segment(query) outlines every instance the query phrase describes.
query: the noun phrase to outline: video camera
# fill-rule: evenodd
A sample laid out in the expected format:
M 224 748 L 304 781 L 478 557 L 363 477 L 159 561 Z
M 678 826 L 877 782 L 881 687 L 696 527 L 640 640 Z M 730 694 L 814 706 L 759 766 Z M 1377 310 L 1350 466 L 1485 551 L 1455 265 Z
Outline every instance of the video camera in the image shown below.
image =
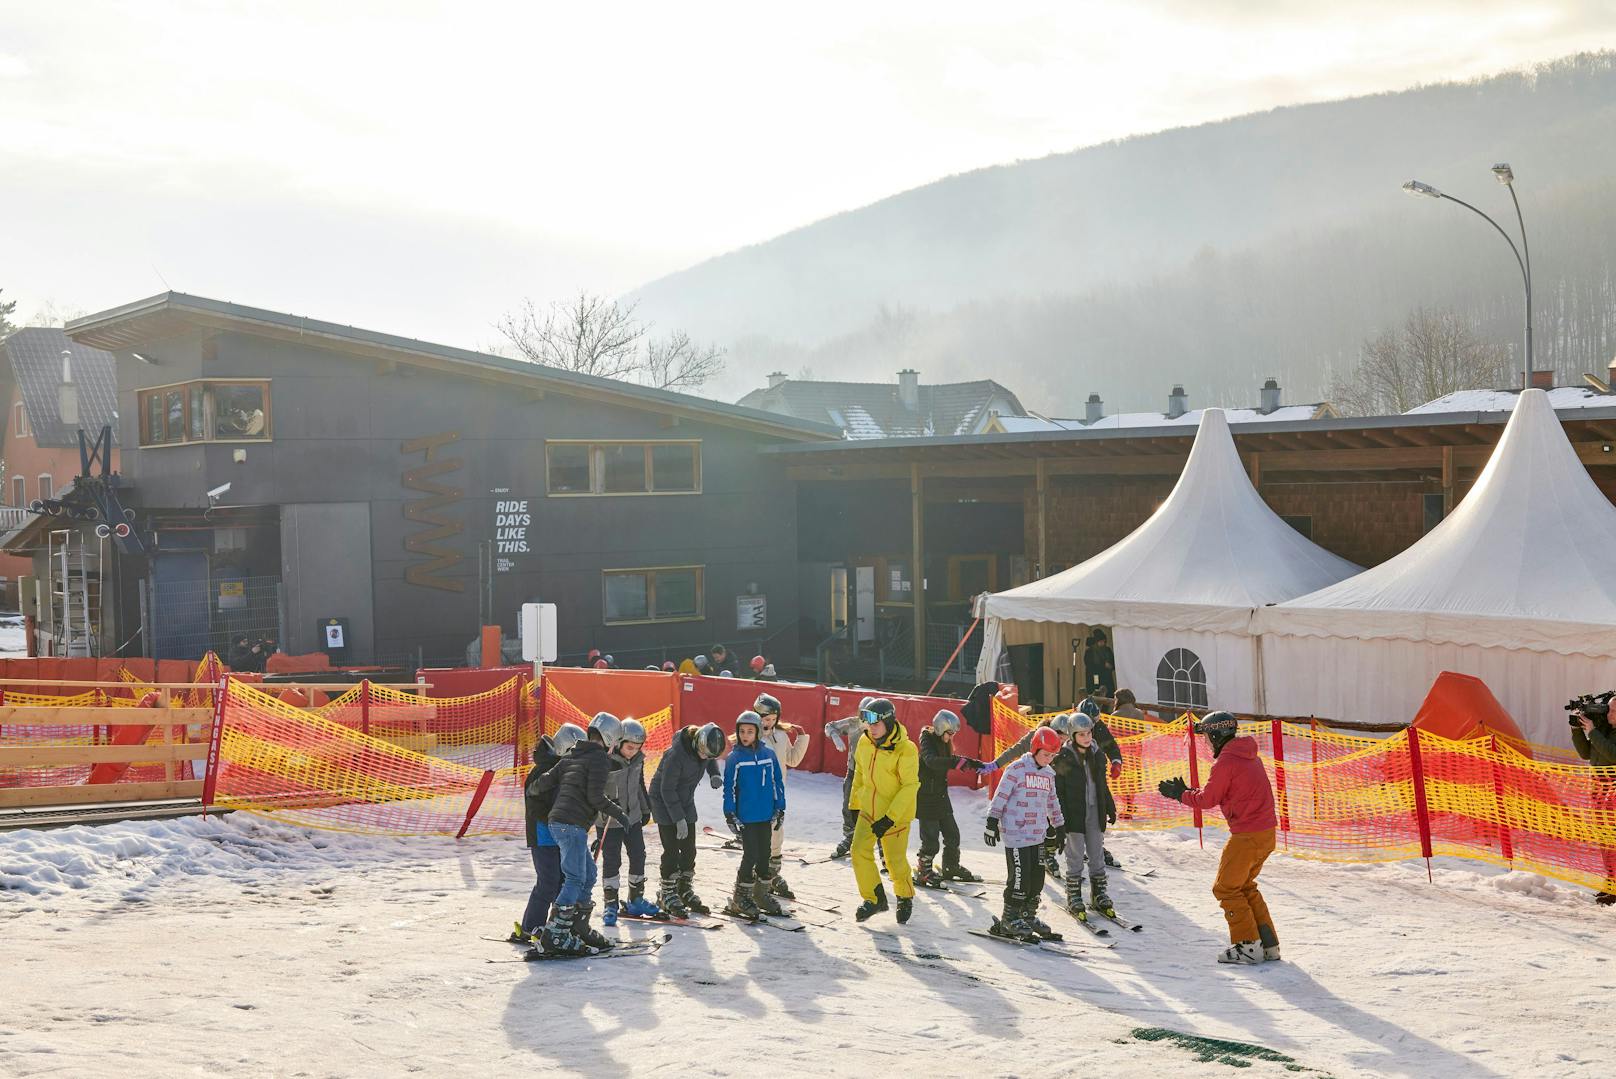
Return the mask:
M 1567 712 L 1572 713 L 1567 720 L 1572 727 L 1579 726 L 1578 716 L 1585 716 L 1596 723 L 1608 724 L 1611 698 L 1616 695 L 1616 690 L 1608 690 L 1597 694 L 1587 694 L 1571 699 L 1564 707 Z

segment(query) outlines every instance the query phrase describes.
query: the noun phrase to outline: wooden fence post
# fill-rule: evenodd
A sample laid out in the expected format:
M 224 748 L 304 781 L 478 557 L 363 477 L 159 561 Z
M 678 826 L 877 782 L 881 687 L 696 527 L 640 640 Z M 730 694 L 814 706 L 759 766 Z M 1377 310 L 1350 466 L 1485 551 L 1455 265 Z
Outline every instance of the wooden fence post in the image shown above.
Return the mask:
M 370 731 L 371 683 L 368 678 L 362 679 L 360 700 L 361 712 L 361 732 L 368 736 Z

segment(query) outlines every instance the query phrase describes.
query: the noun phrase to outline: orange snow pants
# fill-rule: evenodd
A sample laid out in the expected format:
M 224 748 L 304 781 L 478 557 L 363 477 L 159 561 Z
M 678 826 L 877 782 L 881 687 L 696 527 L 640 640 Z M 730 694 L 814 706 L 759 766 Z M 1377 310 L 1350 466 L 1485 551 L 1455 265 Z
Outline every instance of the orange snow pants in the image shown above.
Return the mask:
M 1259 940 L 1258 926 L 1267 926 L 1272 931 L 1273 923 L 1264 899 L 1257 887 L 1257 878 L 1265 861 L 1275 848 L 1275 831 L 1271 828 L 1263 831 L 1231 834 L 1223 850 L 1217 875 L 1212 890 L 1223 909 L 1229 928 L 1231 943 Z

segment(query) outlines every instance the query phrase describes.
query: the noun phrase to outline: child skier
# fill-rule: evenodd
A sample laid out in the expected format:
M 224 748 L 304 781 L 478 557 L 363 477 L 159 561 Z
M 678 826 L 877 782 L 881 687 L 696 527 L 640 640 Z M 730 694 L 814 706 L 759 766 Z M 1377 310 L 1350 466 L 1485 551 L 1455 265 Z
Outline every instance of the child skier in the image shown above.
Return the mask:
M 782 826 L 785 814 L 785 794 L 783 773 L 776 753 L 761 741 L 763 721 L 756 711 L 742 711 L 735 721 L 735 746 L 727 758 L 724 776 L 724 814 L 731 829 L 742 841 L 742 856 L 733 895 L 724 912 L 741 917 L 756 919 L 760 914 L 781 916 L 785 914 L 771 893 L 768 871 L 771 834 Z
M 1008 876 L 1005 891 L 1002 917 L 994 920 L 989 930 L 992 935 L 1029 942 L 1064 939 L 1036 916 L 1045 877 L 1041 852 L 1048 834 L 1059 834 L 1065 823 L 1049 763 L 1062 750 L 1060 734 L 1046 725 L 1032 732 L 1028 754 L 1016 760 L 1005 771 L 989 807 L 983 841 L 991 847 L 1004 840 Z
M 1107 878 L 1103 847 L 1105 825 L 1116 821 L 1116 806 L 1107 781 L 1108 768 L 1105 756 L 1095 741 L 1095 721 L 1082 712 L 1058 716 L 1052 725 L 1056 731 L 1068 735 L 1069 740 L 1052 763 L 1060 805 L 1065 822 L 1066 888 L 1066 909 L 1077 915 L 1083 911 L 1082 883 L 1086 860 L 1090 880 L 1092 908 L 1108 915 L 1115 913 L 1107 892 Z
M 1252 736 L 1239 736 L 1237 718 L 1228 711 L 1217 711 L 1204 716 L 1193 729 L 1209 739 L 1216 759 L 1205 787 L 1189 790 L 1181 777 L 1163 781 L 1157 788 L 1162 796 L 1197 809 L 1221 808 L 1231 834 L 1223 850 L 1212 892 L 1223 907 L 1232 945 L 1217 957 L 1220 963 L 1252 964 L 1281 959 L 1279 942 L 1266 903 L 1257 886 L 1257 876 L 1275 844 L 1276 817 L 1272 790 Z
M 955 712 L 945 709 L 937 712 L 930 725 L 921 732 L 919 751 L 919 785 L 917 799 L 917 815 L 920 825 L 921 843 L 914 880 L 917 885 L 929 888 L 944 888 L 944 880 L 977 881 L 982 879 L 960 865 L 960 835 L 947 787 L 949 771 L 956 769 L 994 770 L 981 761 L 956 755 L 952 742 L 961 727 L 961 719 Z M 943 857 L 941 874 L 933 867 L 933 860 L 939 850 L 939 838 Z
M 705 771 L 714 788 L 722 785 L 715 759 L 723 754 L 727 741 L 718 725 L 710 723 L 700 726 L 685 726 L 673 739 L 670 749 L 663 754 L 649 788 L 651 811 L 658 828 L 662 848 L 658 905 L 672 917 L 681 919 L 711 911 L 693 890 L 697 813 L 693 792 Z
M 555 737 L 542 736 L 532 752 L 533 765 L 524 782 L 524 835 L 537 878 L 521 920 L 516 923 L 510 938 L 512 943 L 538 943 L 561 884 L 560 851 L 548 827 L 547 819 L 554 800 L 554 789 L 541 795 L 538 780 L 562 759 L 555 747 L 555 739 L 562 739 L 569 750 L 577 738 L 583 737 L 583 731 L 572 724 L 565 724 Z
M 604 814 L 596 822 L 602 856 L 603 924 L 611 927 L 617 923 L 620 900 L 620 872 L 623 850 L 627 848 L 629 864 L 629 898 L 621 910 L 635 917 L 664 919 L 668 916 L 644 896 L 646 855 L 644 826 L 651 821 L 650 799 L 645 785 L 643 745 L 647 737 L 643 724 L 628 718 L 621 723 L 621 739 L 610 755 L 614 768 L 607 781 L 607 797 L 623 807 L 629 823 L 621 827 Z
M 860 717 L 863 710 L 868 707 L 875 698 L 867 696 L 861 699 L 858 713 L 846 718 L 829 722 L 824 727 L 826 735 L 838 750 L 846 753 L 846 761 L 842 796 L 843 814 L 843 838 L 831 857 L 839 859 L 850 855 L 858 813 L 851 806 L 851 796 L 856 766 L 857 746 L 863 735 L 863 721 Z
M 854 914 L 860 923 L 889 907 L 875 859 L 876 845 L 880 845 L 896 894 L 896 916 L 899 924 L 908 922 L 913 907 L 913 884 L 907 861 L 907 843 L 916 808 L 919 783 L 918 751 L 897 719 L 895 707 L 888 699 L 876 698 L 860 712 L 864 732 L 856 747 L 856 778 L 848 805 L 858 812 L 851 849 L 855 876 L 863 902 Z
M 760 717 L 763 724 L 761 740 L 778 756 L 782 773 L 800 765 L 808 750 L 811 736 L 802 728 L 782 721 L 780 700 L 767 693 L 761 693 L 754 702 L 753 709 Z M 788 900 L 796 898 L 781 873 L 783 845 L 783 826 L 777 824 L 771 831 L 770 855 L 767 870 L 771 894 Z
M 606 796 L 606 785 L 611 766 L 607 752 L 620 738 L 621 724 L 616 717 L 604 712 L 593 717 L 584 739 L 576 741 L 558 764 L 539 778 L 540 795 L 554 791 L 554 802 L 549 813 L 549 829 L 559 846 L 563 881 L 550 920 L 542 933 L 545 950 L 570 955 L 587 954 L 612 947 L 613 942 L 588 925 L 593 906 L 591 899 L 597 873 L 588 838 L 589 828 L 603 812 L 626 828 L 628 821 L 621 807 Z

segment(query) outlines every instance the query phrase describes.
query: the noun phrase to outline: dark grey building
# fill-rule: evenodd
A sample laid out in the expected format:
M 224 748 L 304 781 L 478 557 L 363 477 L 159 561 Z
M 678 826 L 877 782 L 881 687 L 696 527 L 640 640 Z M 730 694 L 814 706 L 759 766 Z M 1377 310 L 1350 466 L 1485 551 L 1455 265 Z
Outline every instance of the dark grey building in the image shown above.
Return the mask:
M 348 661 L 459 658 L 485 621 L 514 632 L 518 605 L 538 599 L 558 603 L 564 654 L 599 647 L 636 666 L 714 642 L 797 656 L 797 499 L 780 466 L 757 452 L 765 444 L 838 438 L 837 429 L 761 411 L 201 297 L 168 293 L 73 321 L 69 336 L 117 355 L 122 469 L 150 551 L 137 569 L 123 568 L 122 623 L 145 631 L 147 654 L 192 656 L 244 632 L 282 631 L 287 652 L 317 651 L 331 620 L 342 620 Z

